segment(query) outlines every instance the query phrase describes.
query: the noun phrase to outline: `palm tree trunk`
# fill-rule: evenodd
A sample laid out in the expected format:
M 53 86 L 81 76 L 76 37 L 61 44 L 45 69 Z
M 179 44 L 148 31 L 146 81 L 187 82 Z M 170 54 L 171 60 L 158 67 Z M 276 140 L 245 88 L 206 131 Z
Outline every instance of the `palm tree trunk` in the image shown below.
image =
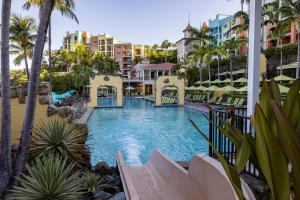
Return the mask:
M 282 41 L 280 38 L 280 75 L 282 75 L 283 71 L 283 50 L 282 45 Z
M 55 0 L 45 0 L 43 8 L 41 12 L 39 26 L 35 43 L 33 57 L 32 61 L 31 74 L 29 82 L 27 99 L 25 116 L 23 124 L 22 133 L 16 159 L 14 170 L 9 184 L 10 188 L 17 182 L 16 177 L 19 177 L 23 171 L 27 160 L 28 159 L 29 149 L 31 141 L 32 131 L 35 114 L 37 96 L 37 92 L 39 80 L 39 77 L 44 48 L 49 21 L 53 8 Z
M 218 54 L 218 80 L 220 80 L 220 59 L 219 61 L 220 57 Z
M 296 79 L 300 78 L 299 77 L 300 63 L 300 33 L 298 30 L 298 47 L 297 60 L 298 64 L 296 70 Z
M 230 76 L 231 82 L 231 86 L 233 86 L 233 80 L 232 67 L 232 59 L 231 54 L 229 59 L 230 61 Z
M 25 47 L 23 51 L 24 51 L 24 58 L 26 71 L 28 82 L 30 78 L 29 68 L 28 61 L 28 59 L 27 52 L 26 47 Z
M 210 63 L 208 62 L 207 66 L 208 64 L 208 75 L 209 77 L 208 76 L 209 80 L 209 86 L 211 86 L 211 74 L 210 67 Z
M 50 16 L 48 31 L 48 53 L 49 51 L 48 56 L 48 60 L 49 64 L 48 68 L 49 72 L 49 76 L 50 88 L 53 88 L 51 87 L 52 79 L 52 46 L 51 48 L 52 44 L 52 33 L 51 22 L 51 18 Z
M 9 27 L 11 8 L 11 0 L 2 1 L 2 23 L 1 36 L 2 40 L 1 45 L 1 88 L 1 94 L 2 98 L 1 107 L 2 107 L 1 112 L 1 141 L 0 164 L 0 197 L 3 192 L 7 186 L 11 173 L 12 169 L 11 168 L 11 113 L 10 94 L 10 80 L 9 75 L 10 71 L 9 52 Z

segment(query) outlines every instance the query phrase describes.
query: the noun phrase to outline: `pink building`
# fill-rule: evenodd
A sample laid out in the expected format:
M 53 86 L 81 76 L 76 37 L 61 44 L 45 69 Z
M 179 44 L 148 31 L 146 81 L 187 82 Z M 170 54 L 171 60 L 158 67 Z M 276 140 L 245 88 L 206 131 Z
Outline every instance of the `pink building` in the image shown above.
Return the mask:
M 114 47 L 114 55 L 115 61 L 119 63 L 121 72 L 122 72 L 123 76 L 124 76 L 130 79 L 131 77 L 131 71 L 133 67 L 132 65 L 133 51 L 133 45 L 130 43 L 122 43 L 118 44 L 115 44 Z

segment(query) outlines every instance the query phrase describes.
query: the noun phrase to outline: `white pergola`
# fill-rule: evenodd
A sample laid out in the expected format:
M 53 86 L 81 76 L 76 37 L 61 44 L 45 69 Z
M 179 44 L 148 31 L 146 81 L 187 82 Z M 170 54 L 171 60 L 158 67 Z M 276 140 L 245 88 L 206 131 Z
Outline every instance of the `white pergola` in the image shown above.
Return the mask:
M 250 0 L 249 17 L 249 42 L 248 65 L 248 80 L 247 111 L 247 115 L 250 116 L 254 113 L 255 104 L 258 102 L 259 98 L 259 89 L 260 67 L 260 62 L 261 40 L 261 19 L 262 21 L 261 12 L 262 0 Z

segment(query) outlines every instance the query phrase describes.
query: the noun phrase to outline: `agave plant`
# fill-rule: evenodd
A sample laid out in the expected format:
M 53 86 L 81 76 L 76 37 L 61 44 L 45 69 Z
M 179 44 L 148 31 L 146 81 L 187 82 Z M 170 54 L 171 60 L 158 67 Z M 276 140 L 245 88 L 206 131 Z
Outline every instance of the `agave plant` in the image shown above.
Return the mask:
M 41 157 L 36 159 L 33 165 L 26 165 L 26 169 L 27 171 L 26 175 L 24 174 L 19 178 L 20 186 L 15 186 L 12 190 L 12 199 L 19 200 L 39 200 L 50 199 L 71 200 L 80 199 L 82 193 L 81 190 L 81 185 L 79 179 L 79 172 L 74 172 L 75 163 L 69 163 L 67 159 L 63 159 L 59 157 L 52 155 Z
M 254 164 L 260 174 L 262 180 L 267 187 L 265 194 L 265 199 L 277 200 L 300 199 L 300 93 L 300 80 L 297 80 L 291 88 L 285 100 L 281 102 L 280 90 L 277 84 L 273 80 L 269 85 L 264 81 L 259 102 L 255 105 L 255 111 L 252 122 L 256 132 L 256 138 L 252 137 L 250 133 L 243 133 L 232 125 L 231 121 L 224 121 L 214 113 L 222 124 L 214 124 L 220 131 L 224 135 L 235 145 L 237 150 L 236 154 L 235 167 L 230 167 L 220 153 L 216 149 L 205 134 L 200 130 L 194 122 L 190 119 L 191 123 L 208 142 L 216 154 L 232 184 L 239 198 L 244 200 L 240 179 L 240 174 L 248 161 Z
M 103 179 L 102 179 L 94 173 L 88 173 L 83 176 L 83 191 L 87 193 L 94 193 L 98 190 L 102 188 L 104 186 L 103 181 Z
M 45 122 L 41 122 L 38 126 L 34 128 L 33 133 L 31 147 L 31 154 L 35 157 L 40 157 L 45 155 L 52 154 L 64 157 L 69 157 L 70 159 L 77 160 L 80 158 L 83 151 L 85 147 L 86 136 L 85 132 L 78 128 L 74 124 L 70 124 L 62 120 L 55 119 Z

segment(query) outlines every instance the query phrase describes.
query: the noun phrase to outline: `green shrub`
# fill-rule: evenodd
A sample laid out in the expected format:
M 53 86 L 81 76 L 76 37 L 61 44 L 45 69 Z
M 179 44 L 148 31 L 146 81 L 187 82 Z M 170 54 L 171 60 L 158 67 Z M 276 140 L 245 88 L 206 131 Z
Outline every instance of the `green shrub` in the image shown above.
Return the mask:
M 67 74 L 63 75 L 54 75 L 52 78 L 52 89 L 55 93 L 56 92 L 60 93 L 68 91 L 70 88 L 70 76 Z M 72 84 L 71 87 L 72 89 Z
M 103 182 L 101 178 L 95 174 L 93 173 L 87 173 L 89 174 L 85 174 L 83 178 L 83 191 L 86 193 L 95 193 L 95 192 L 103 187 Z
M 45 122 L 41 122 L 38 126 L 33 129 L 33 133 L 31 147 L 31 151 L 32 156 L 37 157 L 45 156 L 46 155 L 51 154 L 64 157 L 68 157 L 73 160 L 77 160 L 80 158 L 85 147 L 86 133 L 78 128 L 73 124 L 70 124 L 62 120 L 55 119 Z
M 15 186 L 12 191 L 12 199 L 19 200 L 39 200 L 50 199 L 71 200 L 80 199 L 81 193 L 81 185 L 79 179 L 79 172 L 74 172 L 75 163 L 70 163 L 65 159 L 53 155 L 49 155 L 40 159 L 36 159 L 33 165 L 26 165 L 27 173 L 22 175 L 18 180 L 20 181 L 20 186 Z
M 280 59 L 281 55 L 281 47 L 271 47 L 265 50 L 265 55 L 268 60 L 271 59 Z M 298 48 L 297 44 L 287 44 L 289 45 L 284 45 L 282 48 L 283 53 L 283 57 L 287 58 L 288 57 L 292 55 L 297 55 Z

